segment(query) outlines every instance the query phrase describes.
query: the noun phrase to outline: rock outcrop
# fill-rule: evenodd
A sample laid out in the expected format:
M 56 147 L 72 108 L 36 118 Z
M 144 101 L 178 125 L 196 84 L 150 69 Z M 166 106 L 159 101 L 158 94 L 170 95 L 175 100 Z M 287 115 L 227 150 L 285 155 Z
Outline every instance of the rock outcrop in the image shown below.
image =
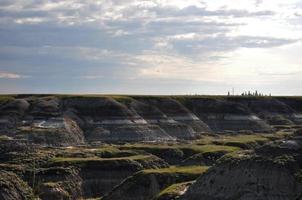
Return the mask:
M 220 133 L 255 132 L 272 132 L 277 125 L 290 126 L 302 125 L 301 98 L 271 97 L 218 97 L 188 96 L 94 96 L 27 95 L 17 95 L 13 97 L 3 97 L 0 103 L 0 133 L 16 139 L 24 139 L 30 142 L 50 146 L 59 146 L 80 145 L 85 143 L 106 142 L 114 143 L 147 141 L 149 142 L 183 140 L 190 140 L 198 138 L 204 134 L 216 132 Z
M 88 98 L 84 97 L 85 98 L 68 98 L 64 100 L 64 105 L 65 109 L 74 109 L 76 114 L 84 123 L 83 129 L 86 129 L 86 137 L 88 141 L 105 141 L 110 142 L 125 141 L 129 141 L 133 142 L 138 141 L 147 141 L 166 140 L 170 140 L 173 138 L 164 132 L 160 127 L 156 126 L 150 124 L 133 110 L 129 109 L 123 104 L 109 97 Z
M 295 105 L 289 101 L 283 101 L 276 98 L 248 98 L 244 100 L 242 100 L 234 98 L 233 101 L 239 102 L 240 103 L 246 106 L 254 113 L 269 124 L 272 125 L 283 125 L 302 124 L 302 117 L 300 111 L 290 107 Z M 290 98 L 286 99 L 290 101 Z M 288 102 L 288 104 L 285 103 Z
M 238 161 L 238 163 L 224 163 L 210 169 L 209 172 L 200 177 L 189 189 L 183 199 L 192 200 L 197 200 L 201 199 L 208 200 L 227 200 L 231 199 L 236 200 L 245 200 L 260 199 L 271 200 L 300 199 L 302 194 L 302 184 L 296 180 L 294 172 L 292 172 L 286 167 L 282 165 L 268 161 L 259 159 L 249 159 L 242 161 Z
M 164 189 L 172 185 L 173 184 L 187 181 L 191 181 L 195 179 L 208 168 L 204 167 L 194 167 L 192 168 L 167 168 L 156 170 L 146 170 L 139 172 L 128 178 L 115 188 L 108 194 L 103 197 L 104 200 L 117 200 L 121 199 L 126 200 L 134 200 L 132 199 L 141 200 L 148 200 L 153 199 Z
M 48 146 L 64 146 L 79 145 L 84 143 L 84 137 L 83 132 L 76 122 L 68 116 L 62 116 L 64 117 L 50 118 L 42 120 L 33 120 L 30 126 L 23 126 L 19 128 L 19 132 L 16 135 L 18 138 L 26 140 L 32 143 L 40 144 Z
M 145 169 L 160 168 L 169 166 L 168 164 L 155 156 L 149 155 L 144 156 L 140 155 L 141 156 L 133 156 L 117 158 L 100 158 L 96 157 L 80 158 L 61 158 L 54 160 L 52 166 L 71 167 L 69 166 L 75 167 L 79 169 L 79 174 L 83 181 L 82 186 L 84 193 L 83 192 L 84 197 L 89 197 L 89 198 L 101 196 L 109 192 L 124 179 L 138 171 Z
M 123 199 L 128 200 L 173 199 L 238 200 L 295 200 L 302 199 L 302 130 L 293 132 L 301 127 L 302 111 L 302 99 L 298 97 L 221 97 L 201 96 L 118 96 L 26 95 L 0 97 L 0 199 L 29 199 L 38 198 L 47 200 L 56 199 L 69 200 L 99 198 L 106 200 Z
M 157 108 L 165 119 L 158 118 L 150 119 L 149 118 L 149 122 L 156 124 L 163 128 L 168 134 L 177 138 L 184 139 L 194 139 L 199 134 L 207 132 L 211 132 L 210 128 L 194 114 L 187 109 L 186 107 L 176 100 L 169 98 L 159 98 L 137 97 L 136 99 L 139 101 Z
M 261 119 L 255 114 L 251 112 L 248 107 L 243 104 L 234 102 L 223 98 L 197 98 L 185 98 L 184 103 L 188 108 L 207 124 L 208 124 L 211 129 L 215 131 L 223 131 L 227 130 L 231 131 L 250 130 L 256 132 L 270 132 L 272 129 L 266 122 Z
M 11 200 L 15 199 L 22 200 L 34 200 L 34 196 L 31 188 L 15 174 L 10 172 L 0 170 L 0 199 L 3 200 Z
M 302 156 L 302 141 L 298 131 L 293 138 L 283 141 L 276 142 L 265 145 L 255 150 L 256 154 L 246 154 L 240 153 L 235 156 L 225 156 L 213 167 L 204 174 L 198 178 L 196 182 L 191 186 L 182 198 L 184 200 L 197 200 L 201 199 L 208 200 L 250 200 L 254 199 L 269 200 L 296 200 L 302 198 L 302 182 L 301 178 Z
M 82 180 L 79 175 L 77 170 L 73 168 L 54 167 L 52 168 L 41 168 L 36 170 L 35 175 L 35 179 L 28 177 L 29 182 L 33 185 L 36 185 L 37 191 L 41 199 L 46 200 L 60 199 L 65 200 L 71 200 L 81 199 L 83 195 L 82 192 Z

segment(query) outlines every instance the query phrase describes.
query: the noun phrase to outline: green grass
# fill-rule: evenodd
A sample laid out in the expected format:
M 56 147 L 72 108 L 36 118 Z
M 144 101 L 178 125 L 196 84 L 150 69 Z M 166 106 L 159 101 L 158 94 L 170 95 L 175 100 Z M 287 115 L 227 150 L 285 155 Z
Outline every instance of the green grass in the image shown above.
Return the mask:
M 123 157 L 127 157 L 137 155 L 137 153 L 130 150 L 126 151 L 125 149 L 124 151 L 119 149 L 115 147 L 105 147 L 107 148 L 93 149 L 89 151 L 102 158 L 110 158 Z
M 53 163 L 67 162 L 70 163 L 80 163 L 90 161 L 98 161 L 115 160 L 138 160 L 148 158 L 151 156 L 147 155 L 136 155 L 134 156 L 125 157 L 113 158 L 109 158 L 91 157 L 82 158 L 80 157 L 56 157 L 51 159 L 50 161 Z
M 4 95 L 0 95 L 0 104 L 5 103 L 11 100 L 14 100 L 14 96 L 12 95 L 13 96 Z
M 192 142 L 194 143 L 192 144 L 201 145 L 213 144 L 213 141 L 218 138 L 218 136 L 208 135 L 202 135 L 200 138 Z
M 243 148 L 247 148 L 250 146 L 254 146 L 260 144 L 262 144 L 269 141 L 269 138 L 263 136 L 263 135 L 258 134 L 254 134 L 252 135 L 245 135 L 229 136 L 225 136 L 221 138 L 214 141 L 215 143 L 223 145 L 231 146 L 235 146 Z
M 242 148 L 246 148 L 251 145 L 252 146 L 265 143 L 273 140 L 285 138 L 293 133 L 290 132 L 279 131 L 274 133 L 268 134 L 247 134 L 229 135 L 209 136 L 204 136 L 200 139 L 194 142 L 195 145 L 211 145 L 213 144 L 225 146 L 233 146 Z
M 57 157 L 76 158 L 86 158 L 90 157 L 109 158 L 116 158 L 127 157 L 131 156 L 138 155 L 138 153 L 130 150 L 121 150 L 115 146 L 107 145 L 99 147 L 91 147 L 87 148 L 79 147 L 68 148 L 58 151 L 57 156 Z
M 155 145 L 147 144 L 130 144 L 132 145 L 127 145 L 120 147 L 125 149 L 142 150 L 157 155 L 167 150 L 172 149 L 178 149 L 184 152 L 185 156 L 186 157 L 191 156 L 198 153 L 204 153 L 222 151 L 227 152 L 231 152 L 235 151 L 240 150 L 240 148 L 231 146 L 219 145 L 210 144 L 204 145 L 194 145 L 196 144 L 189 145 L 185 144 L 181 145 L 182 144 L 178 144 L 171 146 L 170 146 L 166 144 L 159 144 Z
M 146 174 L 154 173 L 165 174 L 188 174 L 199 175 L 205 172 L 208 168 L 209 167 L 203 166 L 188 166 L 180 167 L 176 166 L 172 166 L 168 168 L 152 169 L 143 170 L 143 173 Z
M 181 147 L 179 148 L 185 152 L 188 151 L 192 151 L 193 154 L 200 153 L 216 152 L 220 151 L 231 152 L 241 150 L 239 149 L 241 148 L 232 146 L 218 145 L 214 145 L 208 144 L 210 145 L 194 145 Z

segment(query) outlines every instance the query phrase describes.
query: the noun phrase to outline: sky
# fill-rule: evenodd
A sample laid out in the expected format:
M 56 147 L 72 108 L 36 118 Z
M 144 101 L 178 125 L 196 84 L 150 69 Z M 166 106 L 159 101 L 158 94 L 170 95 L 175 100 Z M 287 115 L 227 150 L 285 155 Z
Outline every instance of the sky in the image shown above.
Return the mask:
M 233 88 L 237 94 L 249 90 L 255 90 L 276 95 L 302 95 L 302 0 L 151 0 L 31 0 L 0 0 L 0 93 L 36 93 L 135 94 L 225 94 Z

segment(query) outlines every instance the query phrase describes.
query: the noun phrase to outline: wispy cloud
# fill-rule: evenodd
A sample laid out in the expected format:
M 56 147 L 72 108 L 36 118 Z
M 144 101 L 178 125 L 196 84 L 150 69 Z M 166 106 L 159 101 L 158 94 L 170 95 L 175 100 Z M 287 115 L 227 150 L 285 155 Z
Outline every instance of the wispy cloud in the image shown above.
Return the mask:
M 0 4 L 0 79 L 22 79 L 22 84 L 42 90 L 42 86 L 37 87 L 35 82 L 44 80 L 46 88 L 53 86 L 63 87 L 62 91 L 67 91 L 71 88 L 78 88 L 73 80 L 80 78 L 89 83 L 102 83 L 111 89 L 119 83 L 125 86 L 135 84 L 134 80 L 147 79 L 151 82 L 158 79 L 182 83 L 191 80 L 205 84 L 220 83 L 222 88 L 234 79 L 241 81 L 241 85 L 249 85 L 248 78 L 253 77 L 253 82 L 263 82 L 268 76 L 260 76 L 255 71 L 261 69 L 262 74 L 270 74 L 273 68 L 278 68 L 274 73 L 286 75 L 288 81 L 298 78 L 287 71 L 287 66 L 302 66 L 302 61 L 298 53 L 302 51 L 301 37 L 302 33 L 301 12 L 301 1 L 297 0 L 281 1 L 243 0 L 239 2 L 227 0 L 212 1 L 188 0 L 153 1 L 125 0 L 121 1 L 111 0 L 61 0 L 30 0 L 26 1 L 12 0 L 2 0 Z M 176 89 L 167 84 L 165 90 Z M 274 79 L 276 86 L 281 79 Z M 247 70 L 251 66 L 257 70 Z M 140 84 L 145 85 L 143 80 Z
M 5 79 L 18 79 L 25 78 L 28 76 L 21 75 L 16 73 L 6 72 L 0 71 L 0 78 Z
M 82 78 L 90 80 L 89 79 L 91 80 L 96 79 L 101 79 L 105 77 L 102 75 L 85 75 L 87 76 L 82 76 Z

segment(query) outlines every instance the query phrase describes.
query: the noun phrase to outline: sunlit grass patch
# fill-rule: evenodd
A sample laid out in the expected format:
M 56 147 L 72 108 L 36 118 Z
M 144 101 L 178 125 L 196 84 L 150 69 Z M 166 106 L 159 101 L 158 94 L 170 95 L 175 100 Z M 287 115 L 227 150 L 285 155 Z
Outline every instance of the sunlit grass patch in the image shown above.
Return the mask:
M 14 96 L 2 95 L 0 95 L 0 104 L 5 103 L 11 100 L 14 100 L 15 99 Z
M 217 152 L 226 153 L 237 151 L 242 149 L 241 148 L 233 146 L 220 145 L 210 144 L 205 145 L 187 144 L 180 144 L 170 145 L 172 146 L 165 144 L 160 145 L 142 144 L 130 144 L 132 145 L 127 145 L 120 147 L 123 149 L 127 149 L 144 151 L 155 155 L 161 157 L 168 152 L 172 153 L 170 152 L 172 151 L 177 152 L 179 151 L 183 153 L 183 159 L 187 158 L 193 155 L 201 153 L 213 153 Z
M 163 174 L 168 173 L 177 174 L 175 173 L 182 174 L 195 174 L 199 175 L 205 172 L 209 167 L 205 166 L 171 166 L 172 167 L 156 169 L 151 169 L 143 170 L 143 173 L 147 173 L 145 174 L 152 173 L 158 173 Z
M 248 148 L 252 146 L 255 146 L 259 144 L 263 144 L 268 141 L 269 141 L 269 139 L 259 134 L 253 134 L 249 135 L 244 135 L 230 136 L 226 136 L 218 140 L 215 141 L 219 144 L 230 146 L 236 146 L 242 148 Z

